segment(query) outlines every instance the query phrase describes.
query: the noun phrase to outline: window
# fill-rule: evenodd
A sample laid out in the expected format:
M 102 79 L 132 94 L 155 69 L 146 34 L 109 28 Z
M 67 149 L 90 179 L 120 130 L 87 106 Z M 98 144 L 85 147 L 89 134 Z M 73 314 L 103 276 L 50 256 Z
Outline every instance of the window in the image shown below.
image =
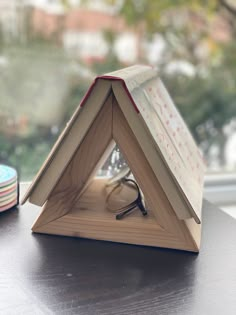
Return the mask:
M 236 168 L 236 72 L 235 9 L 232 2 L 218 2 L 213 0 L 204 4 L 200 1 L 175 3 L 143 0 L 139 1 L 78 1 L 74 0 L 62 1 L 36 1 L 1 0 L 0 5 L 0 162 L 16 166 L 21 176 L 21 180 L 31 180 L 46 157 L 50 149 L 89 86 L 94 76 L 136 63 L 149 63 L 157 67 L 177 106 L 181 112 L 206 159 L 209 173 L 234 173 Z

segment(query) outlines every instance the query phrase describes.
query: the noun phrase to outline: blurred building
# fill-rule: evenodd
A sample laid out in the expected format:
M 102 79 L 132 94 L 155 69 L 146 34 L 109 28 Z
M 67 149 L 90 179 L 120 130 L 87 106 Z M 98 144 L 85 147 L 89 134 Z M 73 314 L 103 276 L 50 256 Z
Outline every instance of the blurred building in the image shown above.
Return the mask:
M 4 38 L 15 37 L 19 34 L 19 28 L 18 9 L 18 5 L 17 0 L 1 0 L 0 3 L 0 24 L 2 35 Z
M 3 40 L 7 42 L 13 40 L 11 39 L 16 39 L 24 41 L 26 36 L 25 27 L 26 14 L 27 14 L 28 1 L 26 0 L 0 0 L 0 29 L 1 35 Z
M 137 34 L 134 28 L 128 27 L 123 17 L 117 15 L 111 10 L 99 10 L 92 7 L 84 8 L 76 7 L 68 9 L 55 2 L 42 5 L 42 0 L 40 5 L 34 2 L 31 16 L 32 32 L 36 35 L 42 36 L 47 39 L 59 41 L 64 47 L 67 52 L 74 57 L 77 57 L 88 63 L 103 60 L 109 52 L 110 44 L 106 37 L 107 33 L 112 34 L 113 38 L 113 51 L 122 62 L 131 63 L 136 61 L 138 52 L 137 48 L 139 44 Z

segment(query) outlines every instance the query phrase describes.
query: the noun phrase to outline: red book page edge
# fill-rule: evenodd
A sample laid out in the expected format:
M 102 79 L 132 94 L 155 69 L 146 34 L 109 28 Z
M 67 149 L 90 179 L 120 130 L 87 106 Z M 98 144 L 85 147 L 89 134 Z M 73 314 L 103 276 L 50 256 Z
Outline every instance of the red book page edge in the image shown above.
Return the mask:
M 83 98 L 81 102 L 80 107 L 83 107 L 85 103 L 92 91 L 94 86 L 96 83 L 98 79 L 112 80 L 116 81 L 120 81 L 122 84 L 136 112 L 139 113 L 139 110 L 136 105 L 127 87 L 125 82 L 122 78 L 113 76 L 109 76 L 103 75 L 105 76 L 100 76 L 96 77 L 96 78 Z

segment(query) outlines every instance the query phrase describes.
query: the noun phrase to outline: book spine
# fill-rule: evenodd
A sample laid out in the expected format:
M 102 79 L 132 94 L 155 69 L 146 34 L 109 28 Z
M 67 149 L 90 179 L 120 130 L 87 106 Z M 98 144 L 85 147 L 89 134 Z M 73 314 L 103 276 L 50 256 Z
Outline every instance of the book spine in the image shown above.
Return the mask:
M 92 90 L 93 85 L 95 84 L 97 80 L 101 79 L 105 80 L 109 80 L 118 81 L 122 83 L 123 87 L 127 94 L 136 112 L 137 113 L 139 114 L 140 112 L 135 102 L 132 97 L 130 92 L 126 85 L 125 80 L 119 77 L 103 75 L 104 76 L 100 76 L 96 77 L 95 81 L 94 82 L 89 89 L 81 103 L 81 107 L 83 106 L 86 100 L 89 96 Z

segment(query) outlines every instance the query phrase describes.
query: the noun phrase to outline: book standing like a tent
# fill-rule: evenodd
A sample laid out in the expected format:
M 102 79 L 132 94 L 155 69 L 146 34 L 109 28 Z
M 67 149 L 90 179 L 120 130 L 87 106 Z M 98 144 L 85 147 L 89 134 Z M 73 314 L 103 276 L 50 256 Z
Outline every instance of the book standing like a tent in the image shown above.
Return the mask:
M 198 252 L 200 247 L 202 198 L 203 186 L 204 166 L 201 155 L 193 139 L 157 73 L 153 68 L 146 66 L 132 66 L 103 76 L 97 77 L 63 131 L 24 197 L 23 203 L 27 200 L 32 203 L 40 206 L 44 206 L 42 211 L 32 228 L 33 232 L 72 236 L 178 249 Z M 106 210 L 106 179 L 94 178 L 98 169 L 102 166 L 113 149 L 116 142 L 118 145 L 144 195 L 148 210 L 148 215 L 144 217 L 137 211 L 123 220 L 116 220 L 113 214 Z

